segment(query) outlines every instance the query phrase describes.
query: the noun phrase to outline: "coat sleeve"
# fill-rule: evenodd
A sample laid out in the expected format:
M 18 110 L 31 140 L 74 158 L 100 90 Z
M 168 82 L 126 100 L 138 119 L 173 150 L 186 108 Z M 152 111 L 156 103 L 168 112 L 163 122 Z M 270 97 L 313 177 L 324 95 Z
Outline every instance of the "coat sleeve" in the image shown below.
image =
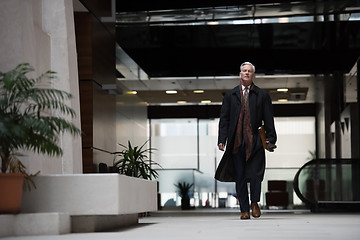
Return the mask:
M 230 98 L 229 94 L 225 94 L 222 104 L 220 116 L 219 125 L 218 144 L 221 143 L 226 144 L 226 142 L 228 138 L 228 133 L 230 118 L 230 107 L 231 101 L 230 103 Z
M 267 93 L 265 96 L 264 105 L 264 125 L 266 133 L 266 140 L 273 144 L 275 144 L 277 140 L 277 136 L 274 124 L 273 109 L 272 102 L 270 97 Z

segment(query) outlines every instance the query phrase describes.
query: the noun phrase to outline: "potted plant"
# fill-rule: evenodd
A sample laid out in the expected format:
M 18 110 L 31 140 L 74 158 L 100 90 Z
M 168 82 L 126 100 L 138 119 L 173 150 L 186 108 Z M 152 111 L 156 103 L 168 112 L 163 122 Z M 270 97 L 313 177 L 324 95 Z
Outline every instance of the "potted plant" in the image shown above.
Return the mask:
M 55 78 L 55 72 L 49 71 L 34 79 L 26 76 L 35 69 L 27 63 L 23 63 L 18 65 L 15 69 L 5 73 L 0 72 L 0 146 L 1 168 L 0 178 L 15 178 L 14 175 L 27 179 L 24 183 L 32 184 L 31 175 L 26 172 L 26 168 L 18 158 L 21 155 L 16 152 L 22 150 L 27 150 L 52 156 L 58 156 L 63 154 L 62 150 L 58 143 L 58 135 L 63 132 L 69 132 L 73 135 L 80 135 L 82 131 L 69 121 L 60 116 L 66 116 L 75 117 L 75 111 L 64 103 L 71 98 L 71 94 L 64 91 L 40 87 L 43 82 L 42 80 L 50 80 Z M 6 209 L 5 197 L 10 197 L 10 204 L 15 202 L 14 197 L 9 196 L 9 192 L 3 193 L 0 192 L 0 212 L 5 213 L 16 213 L 20 211 L 21 201 L 21 194 L 20 197 L 20 206 L 10 206 L 10 209 Z M 0 183 L 1 187 L 8 191 L 12 190 L 15 187 L 10 183 Z
M 175 185 L 177 188 L 179 196 L 180 194 L 181 200 L 181 206 L 182 210 L 186 210 L 191 209 L 190 204 L 190 199 L 189 194 L 190 190 L 193 185 L 185 182 L 180 182 L 176 185 Z
M 151 166 L 155 165 L 161 167 L 159 164 L 149 159 L 148 154 L 157 149 L 149 148 L 143 149 L 145 145 L 148 141 L 146 141 L 141 147 L 137 146 L 133 147 L 130 141 L 128 141 L 128 146 L 120 144 L 119 145 L 124 148 L 122 151 L 111 153 L 114 155 L 112 171 L 129 176 L 151 180 L 158 177 L 158 172 Z

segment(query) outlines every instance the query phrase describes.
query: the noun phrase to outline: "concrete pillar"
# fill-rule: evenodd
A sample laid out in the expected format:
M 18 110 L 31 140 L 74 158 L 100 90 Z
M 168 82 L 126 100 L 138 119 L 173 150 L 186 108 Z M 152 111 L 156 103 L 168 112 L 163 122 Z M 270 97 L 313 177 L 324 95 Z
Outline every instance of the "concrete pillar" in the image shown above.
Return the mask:
M 48 70 L 56 71 L 58 79 L 51 83 L 51 87 L 61 89 L 72 93 L 73 98 L 69 104 L 77 113 L 77 118 L 72 121 L 80 128 L 80 116 L 79 95 L 77 61 L 74 26 L 72 0 L 31 0 L 27 1 L 17 0 L 2 0 L 0 3 L 0 37 L 1 41 L 0 50 L 0 71 L 5 72 L 10 70 L 20 63 L 28 62 L 35 68 L 35 72 L 29 77 L 36 77 Z M 73 137 L 66 134 L 60 137 L 60 143 L 64 153 L 63 157 L 50 157 L 29 152 L 25 152 L 24 163 L 31 174 L 40 170 L 41 174 L 61 174 L 82 173 L 81 144 L 81 137 Z
M 43 16 L 43 30 L 50 36 L 51 50 L 51 69 L 56 72 L 60 81 L 54 83 L 54 88 L 64 90 L 71 93 L 73 97 L 69 103 L 72 108 L 76 110 L 77 116 L 75 124 L 80 128 L 80 111 L 79 94 L 78 73 L 76 47 L 74 20 L 73 5 L 72 0 L 43 0 L 43 8 L 42 12 Z M 64 134 L 61 139 L 61 144 L 64 151 L 62 158 L 62 173 L 66 174 L 75 173 L 82 173 L 81 148 L 81 137 L 74 137 L 68 134 Z

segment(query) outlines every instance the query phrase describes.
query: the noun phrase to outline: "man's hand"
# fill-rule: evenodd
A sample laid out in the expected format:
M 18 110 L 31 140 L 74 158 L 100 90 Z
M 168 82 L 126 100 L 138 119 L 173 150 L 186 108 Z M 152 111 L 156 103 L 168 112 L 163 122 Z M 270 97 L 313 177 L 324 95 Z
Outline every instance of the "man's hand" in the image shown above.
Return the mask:
M 274 152 L 274 148 L 275 149 L 278 147 L 276 145 L 271 143 L 268 141 L 266 141 L 266 150 L 268 150 L 270 152 Z
M 225 144 L 221 143 L 219 143 L 218 146 L 219 150 L 224 151 L 225 148 Z

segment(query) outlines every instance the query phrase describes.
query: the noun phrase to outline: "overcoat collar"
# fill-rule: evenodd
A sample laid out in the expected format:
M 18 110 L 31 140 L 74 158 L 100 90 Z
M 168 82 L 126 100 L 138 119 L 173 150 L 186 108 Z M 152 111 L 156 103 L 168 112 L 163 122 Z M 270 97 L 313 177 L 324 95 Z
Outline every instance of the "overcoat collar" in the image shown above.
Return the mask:
M 240 87 L 238 87 L 242 85 L 239 85 L 235 87 L 232 90 L 232 94 L 235 94 L 237 97 L 240 102 L 241 100 L 241 98 Z M 251 88 L 249 93 L 253 92 L 257 95 L 259 91 L 259 89 L 253 82 L 253 87 Z

